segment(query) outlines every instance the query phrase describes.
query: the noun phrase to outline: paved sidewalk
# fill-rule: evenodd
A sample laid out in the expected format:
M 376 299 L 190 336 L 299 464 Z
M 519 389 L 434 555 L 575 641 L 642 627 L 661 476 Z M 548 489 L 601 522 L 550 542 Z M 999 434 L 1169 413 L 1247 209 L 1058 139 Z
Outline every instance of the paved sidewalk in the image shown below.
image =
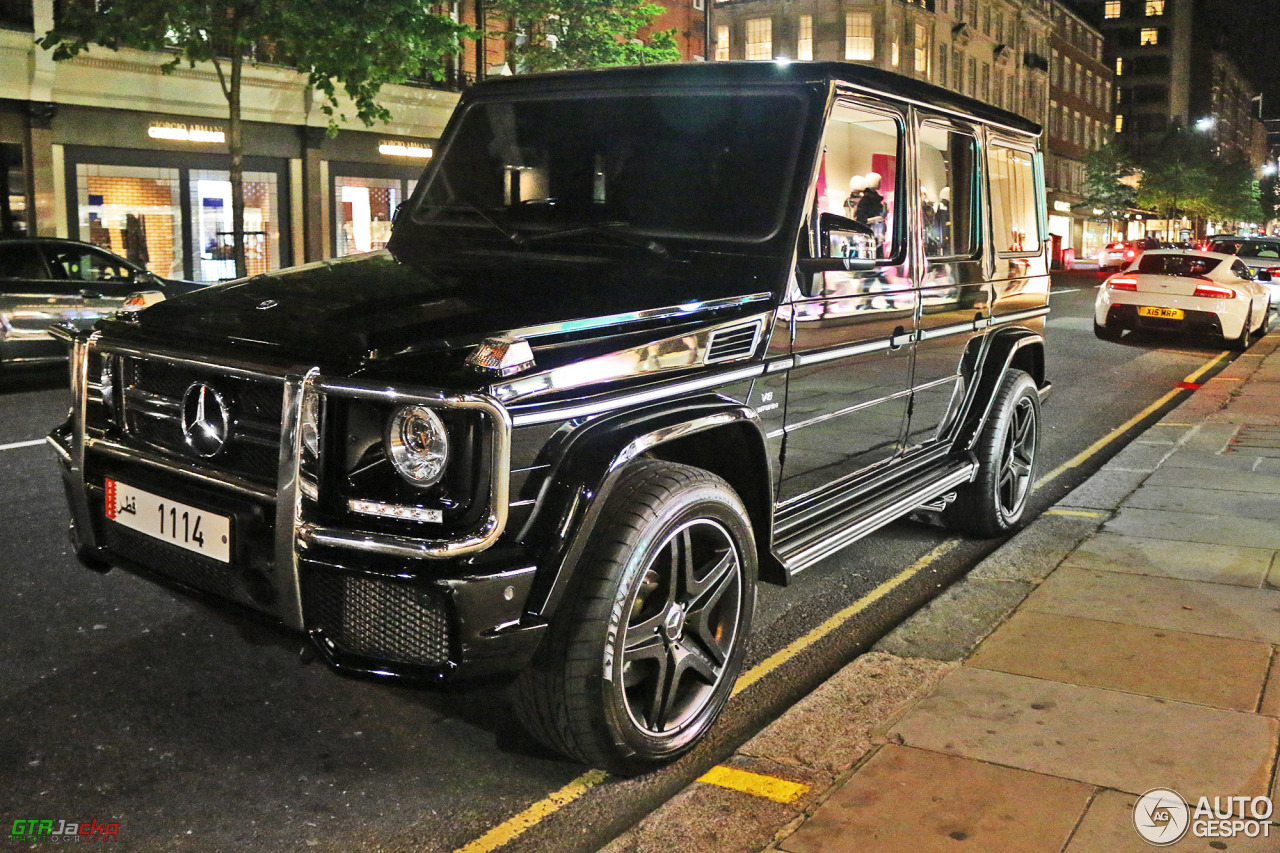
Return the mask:
M 1275 771 L 1280 728 L 1280 402 L 1280 333 L 1264 338 L 986 561 L 745 745 L 714 774 L 691 786 L 605 849 L 612 853 L 658 850 L 921 853 L 967 850 L 998 853 L 1119 853 L 1152 850 L 1134 828 L 1134 804 L 1150 788 L 1172 788 L 1194 807 L 1200 797 L 1280 797 Z M 1272 815 L 1266 837 L 1184 838 L 1166 850 L 1280 851 L 1280 815 Z

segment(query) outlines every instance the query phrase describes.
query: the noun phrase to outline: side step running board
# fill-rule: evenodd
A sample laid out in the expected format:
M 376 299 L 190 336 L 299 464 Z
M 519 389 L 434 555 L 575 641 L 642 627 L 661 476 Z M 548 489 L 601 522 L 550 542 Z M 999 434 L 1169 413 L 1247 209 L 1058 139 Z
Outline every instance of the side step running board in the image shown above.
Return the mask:
M 923 483 L 920 479 L 909 481 L 870 502 L 822 523 L 803 530 L 776 545 L 775 552 L 789 574 L 793 575 L 906 514 L 919 509 L 939 511 L 956 498 L 954 490 L 961 485 L 972 481 L 979 465 L 973 461 L 965 461 L 952 467 L 940 477 L 935 469 Z

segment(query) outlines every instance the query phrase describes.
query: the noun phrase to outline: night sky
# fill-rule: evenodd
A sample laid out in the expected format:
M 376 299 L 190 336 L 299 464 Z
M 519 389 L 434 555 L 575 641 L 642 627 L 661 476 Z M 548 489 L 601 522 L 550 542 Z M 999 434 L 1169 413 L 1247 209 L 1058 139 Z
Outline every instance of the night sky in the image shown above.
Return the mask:
M 1211 14 L 1223 21 L 1224 48 L 1234 55 L 1237 65 L 1246 78 L 1263 93 L 1263 118 L 1280 118 L 1280 0 L 1210 0 Z

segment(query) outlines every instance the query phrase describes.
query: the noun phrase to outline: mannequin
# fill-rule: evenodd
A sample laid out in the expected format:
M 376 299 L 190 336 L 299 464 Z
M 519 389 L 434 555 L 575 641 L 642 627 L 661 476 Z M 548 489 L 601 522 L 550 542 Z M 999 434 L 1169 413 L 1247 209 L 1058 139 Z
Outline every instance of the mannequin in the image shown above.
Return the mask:
M 950 241 L 950 211 L 951 189 L 948 185 L 940 190 L 935 215 L 936 226 L 944 241 Z
M 869 172 L 865 177 L 865 188 L 856 208 L 853 219 L 864 224 L 869 224 L 875 221 L 882 221 L 885 212 L 883 198 L 879 191 L 882 179 L 881 174 L 874 172 Z
M 866 187 L 866 178 L 862 176 L 856 175 L 850 179 L 849 184 L 850 193 L 845 203 L 846 215 L 853 219 Z

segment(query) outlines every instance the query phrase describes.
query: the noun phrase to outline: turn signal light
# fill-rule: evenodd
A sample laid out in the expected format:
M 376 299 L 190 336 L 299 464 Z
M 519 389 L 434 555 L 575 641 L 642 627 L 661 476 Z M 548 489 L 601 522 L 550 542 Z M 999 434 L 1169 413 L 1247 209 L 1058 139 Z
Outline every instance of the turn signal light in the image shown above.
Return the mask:
M 1136 291 L 1138 282 L 1135 278 L 1121 277 L 1113 277 L 1108 282 L 1108 287 L 1114 290 L 1131 291 Z
M 1235 292 L 1231 289 L 1226 287 L 1210 284 L 1198 284 L 1193 294 L 1194 297 L 1221 299 L 1227 299 L 1234 298 Z

